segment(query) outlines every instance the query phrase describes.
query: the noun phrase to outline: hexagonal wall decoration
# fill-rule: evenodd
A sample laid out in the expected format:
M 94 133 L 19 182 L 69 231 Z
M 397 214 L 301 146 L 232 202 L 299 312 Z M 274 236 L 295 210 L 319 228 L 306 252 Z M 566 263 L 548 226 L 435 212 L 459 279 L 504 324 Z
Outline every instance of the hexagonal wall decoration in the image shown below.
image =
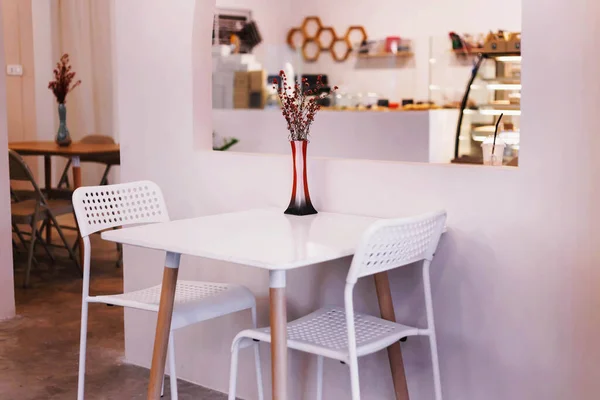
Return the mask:
M 287 42 L 290 48 L 294 50 L 297 50 L 302 47 L 303 41 L 304 43 L 304 35 L 302 34 L 302 30 L 299 28 L 292 28 L 289 32 L 287 38 Z
M 289 47 L 293 50 L 297 50 L 301 48 L 304 60 L 308 62 L 313 62 L 317 61 L 321 52 L 326 51 L 330 52 L 333 59 L 338 62 L 346 61 L 352 52 L 354 40 L 360 43 L 367 40 L 368 36 L 365 30 L 362 26 L 350 26 L 343 37 L 338 37 L 333 27 L 323 26 L 319 17 L 315 16 L 309 16 L 304 19 L 301 27 L 292 28 L 288 33 L 287 40 Z
M 331 48 L 336 39 L 338 39 L 335 31 L 333 27 L 322 27 L 318 34 L 317 39 L 320 45 L 320 49 L 323 51 L 330 51 Z
M 367 34 L 363 26 L 350 26 L 347 31 L 344 38 L 349 43 L 351 47 L 356 43 L 361 43 L 367 40 L 368 38 Z
M 321 21 L 319 17 L 314 16 L 310 16 L 305 18 L 302 26 L 302 32 L 305 39 L 316 39 L 318 34 L 322 27 Z
M 330 50 L 333 59 L 337 62 L 342 62 L 347 60 L 352 51 L 351 45 L 346 39 L 342 38 L 337 38 L 332 44 Z
M 306 39 L 302 46 L 302 54 L 305 61 L 310 62 L 316 62 L 318 59 L 321 51 L 320 46 L 318 41 L 313 39 Z

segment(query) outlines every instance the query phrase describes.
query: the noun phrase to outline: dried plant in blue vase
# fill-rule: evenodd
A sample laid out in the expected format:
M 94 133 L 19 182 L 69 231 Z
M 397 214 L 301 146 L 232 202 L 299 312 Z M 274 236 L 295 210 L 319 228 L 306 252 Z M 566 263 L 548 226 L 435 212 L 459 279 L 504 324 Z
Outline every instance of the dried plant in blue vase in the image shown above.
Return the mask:
M 55 141 L 60 146 L 69 146 L 71 143 L 71 138 L 66 123 L 66 98 L 69 93 L 81 84 L 81 79 L 73 83 L 76 73 L 72 69 L 68 54 L 64 54 L 61 58 L 53 72 L 55 80 L 49 82 L 48 88 L 52 91 L 56 98 L 58 104 L 59 126 Z

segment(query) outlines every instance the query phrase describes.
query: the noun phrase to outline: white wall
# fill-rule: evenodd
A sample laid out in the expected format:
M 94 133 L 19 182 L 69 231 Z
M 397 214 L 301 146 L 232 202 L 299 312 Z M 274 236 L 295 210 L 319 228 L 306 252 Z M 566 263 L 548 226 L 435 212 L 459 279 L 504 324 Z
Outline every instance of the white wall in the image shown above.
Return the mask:
M 48 89 L 48 84 L 53 78 L 53 69 L 57 59 L 57 52 L 53 44 L 56 34 L 56 27 L 52 27 L 53 0 L 37 0 L 31 1 L 32 13 L 32 20 L 34 63 L 35 97 L 36 123 L 36 130 L 34 140 L 53 141 L 56 134 L 56 129 L 58 125 L 57 104 L 52 92 Z M 53 173 L 54 181 L 58 180 L 67 161 L 55 158 L 52 163 L 55 165 Z M 44 176 L 44 166 L 41 161 L 38 166 L 38 176 Z
M 2 151 L 0 153 L 0 320 L 14 316 L 15 312 L 13 277 L 12 247 L 11 242 L 12 235 L 11 230 L 10 203 L 7 148 L 8 139 L 7 126 L 7 109 L 6 82 L 4 73 L 0 73 L 0 148 Z M 0 45 L 4 42 L 4 37 L 2 26 L 2 9 L 0 6 Z M 5 65 L 4 52 L 0 47 L 0 65 Z
M 600 86 L 595 69 L 600 57 L 589 37 L 598 36 L 600 5 L 588 2 L 585 7 L 573 7 L 570 0 L 523 1 L 523 25 L 526 53 L 523 68 L 523 130 L 529 133 L 522 139 L 520 167 L 516 169 L 318 159 L 310 160 L 311 196 L 319 210 L 386 216 L 413 214 L 442 207 L 448 209 L 448 228 L 433 265 L 433 287 L 444 395 L 449 400 L 596 399 L 600 386 L 598 372 L 600 324 L 597 315 L 600 253 L 598 247 L 598 162 L 593 151 L 598 148 L 595 115 L 600 104 Z M 125 180 L 155 179 L 164 189 L 172 216 L 178 218 L 271 205 L 284 208 L 289 195 L 291 165 L 288 157 L 209 152 L 211 130 L 210 53 L 211 0 L 198 1 L 195 28 L 192 23 L 195 1 L 134 0 L 116 3 L 117 95 Z M 181 377 L 225 392 L 228 377 L 229 345 L 237 330 L 249 325 L 249 316 L 242 314 L 208 322 L 178 333 L 178 365 Z M 349 259 L 290 273 L 289 315 L 292 319 L 325 303 L 341 304 L 343 283 Z M 267 324 L 267 275 L 250 268 L 183 257 L 181 277 L 244 283 L 258 295 L 260 323 Z M 408 268 L 391 274 L 398 318 L 409 323 L 424 323 L 418 270 Z M 411 399 L 432 399 L 430 366 L 426 342 L 415 338 L 403 345 Z M 131 289 L 160 282 L 163 254 L 127 248 L 125 256 L 125 287 Z M 151 316 L 126 312 L 126 360 L 148 366 L 155 323 Z M 364 399 L 391 398 L 392 389 L 386 354 L 382 353 L 360 360 Z M 314 360 L 293 354 L 290 364 L 292 399 L 311 398 L 314 385 Z M 349 398 L 347 368 L 336 362 L 326 362 L 326 398 Z M 255 399 L 250 354 L 242 354 L 240 397 Z M 376 312 L 373 283 L 364 281 L 358 286 L 359 311 Z M 552 29 L 553 48 L 570 48 L 569 59 L 547 49 L 549 25 Z M 203 40 L 192 44 L 192 33 Z M 265 348 L 265 371 L 269 371 Z

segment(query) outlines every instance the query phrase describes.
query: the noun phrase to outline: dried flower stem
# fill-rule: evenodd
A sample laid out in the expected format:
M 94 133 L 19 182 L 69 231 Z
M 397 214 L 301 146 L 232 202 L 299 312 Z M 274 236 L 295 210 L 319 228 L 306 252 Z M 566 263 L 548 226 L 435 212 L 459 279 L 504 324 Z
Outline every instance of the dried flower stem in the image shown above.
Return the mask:
M 48 87 L 54 94 L 59 104 L 65 104 L 67 94 L 69 93 L 81 84 L 81 79 L 72 84 L 76 74 L 72 69 L 69 59 L 69 55 L 65 53 L 57 64 L 53 72 L 55 80 L 50 82 L 49 83 Z
M 289 140 L 294 141 L 307 141 L 311 126 L 317 113 L 321 107 L 318 101 L 328 95 L 327 93 L 319 93 L 324 86 L 321 75 L 317 76 L 317 83 L 315 89 L 309 89 L 309 83 L 305 77 L 300 82 L 295 81 L 293 85 L 289 85 L 284 70 L 279 73 L 281 80 L 281 87 L 278 87 L 278 81 L 273 82 L 279 96 L 282 106 L 282 113 L 288 123 Z M 335 92 L 338 89 L 336 85 L 331 92 Z

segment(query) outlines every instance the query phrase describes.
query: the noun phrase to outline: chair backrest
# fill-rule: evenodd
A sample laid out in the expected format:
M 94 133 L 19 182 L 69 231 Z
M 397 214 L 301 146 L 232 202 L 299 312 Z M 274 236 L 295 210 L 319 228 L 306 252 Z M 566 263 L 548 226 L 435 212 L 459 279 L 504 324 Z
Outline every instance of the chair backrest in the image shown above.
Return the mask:
M 110 136 L 94 134 L 90 134 L 92 135 L 87 135 L 82 138 L 81 138 L 80 142 L 82 143 L 91 144 L 114 144 L 116 143 L 114 139 Z
M 432 259 L 445 225 L 446 217 L 446 211 L 440 211 L 419 216 L 407 218 L 383 220 L 377 221 L 367 229 L 356 251 L 347 279 L 347 283 L 355 284 L 359 278 L 407 265 L 419 261 Z
M 100 186 L 80 187 L 74 191 L 72 201 L 80 232 L 83 238 L 95 232 L 115 227 L 133 224 L 165 222 L 169 221 L 168 213 L 162 192 L 156 183 L 149 181 L 138 181 L 129 183 Z
M 81 162 L 93 162 L 108 165 L 106 166 L 115 165 L 120 165 L 120 156 L 113 154 L 106 155 L 102 154 L 95 154 L 93 155 L 84 155 L 80 157 Z M 114 138 L 110 136 L 94 134 L 83 136 L 79 143 L 92 144 L 116 144 Z
M 34 177 L 29 167 L 23 158 L 15 151 L 8 149 L 9 161 L 9 179 L 12 181 L 25 181 L 30 183 L 33 187 L 36 194 L 40 199 L 45 199 L 39 187 L 36 182 Z

